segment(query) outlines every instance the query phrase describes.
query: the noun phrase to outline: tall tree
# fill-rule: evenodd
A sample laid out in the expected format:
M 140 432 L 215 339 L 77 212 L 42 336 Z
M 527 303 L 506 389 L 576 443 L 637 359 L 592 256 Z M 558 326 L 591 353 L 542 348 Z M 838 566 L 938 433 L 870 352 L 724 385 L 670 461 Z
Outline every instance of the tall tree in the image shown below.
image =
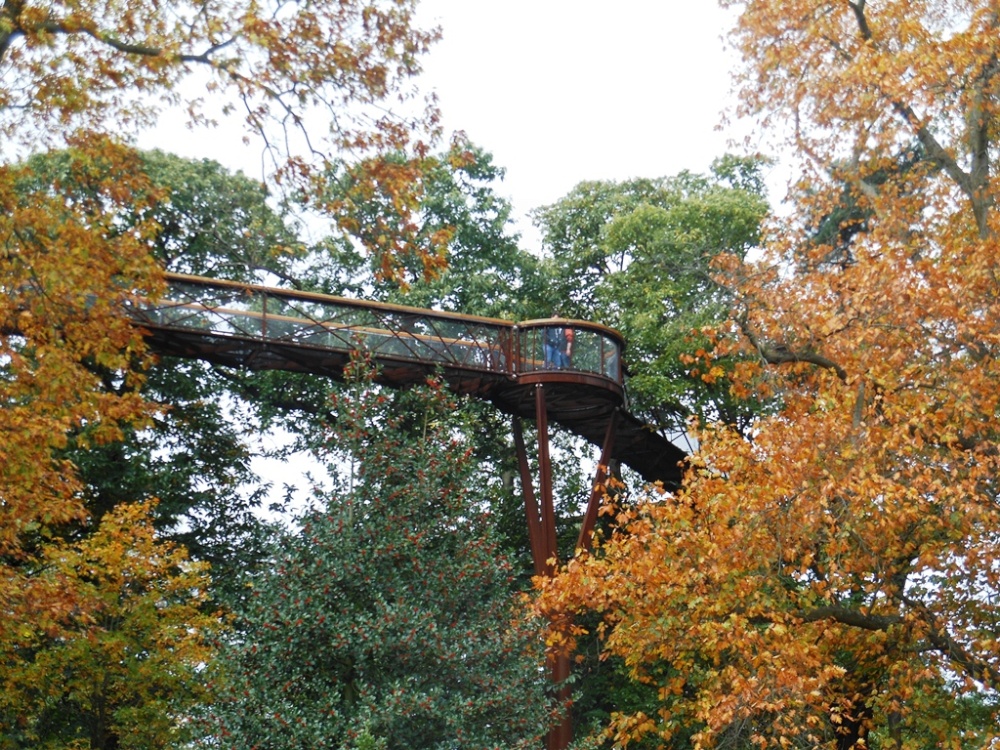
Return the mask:
M 225 747 L 350 748 L 368 746 L 419 748 L 533 747 L 544 732 L 551 711 L 540 666 L 541 640 L 537 625 L 520 621 L 512 587 L 513 569 L 490 524 L 470 456 L 464 412 L 436 385 L 408 392 L 391 408 L 359 359 L 358 380 L 335 400 L 340 418 L 330 438 L 330 455 L 340 476 L 337 491 L 301 519 L 301 532 L 287 535 L 275 550 L 272 570 L 247 578 L 253 592 L 237 615 L 242 636 L 223 652 L 227 675 L 222 696 L 206 723 Z
M 0 553 L 5 561 L 16 561 L 40 536 L 55 534 L 59 525 L 84 519 L 80 484 L 71 464 L 59 455 L 72 435 L 79 445 L 102 445 L 117 440 L 129 425 L 146 424 L 155 410 L 140 399 L 137 388 L 145 362 L 142 336 L 120 312 L 139 296 L 157 293 L 155 266 L 145 241 L 152 226 L 141 221 L 123 231 L 116 219 L 117 212 L 147 205 L 154 192 L 131 153 L 103 139 L 89 138 L 75 150 L 74 169 L 77 181 L 88 189 L 72 202 L 33 181 L 35 177 L 25 167 L 0 166 L 0 201 L 3 205 L 0 256 L 0 386 L 4 407 L 0 412 L 4 471 L 0 478 L 0 493 L 4 498 L 0 538 Z M 97 367 L 120 387 L 107 389 Z
M 435 128 L 433 107 L 415 117 L 393 116 L 382 105 L 387 99 L 414 99 L 407 82 L 419 69 L 419 57 L 437 35 L 414 28 L 412 2 L 345 2 L 297 7 L 225 1 L 202 4 L 73 3 L 58 7 L 21 0 L 0 3 L 0 155 L 5 161 L 0 168 L 0 238 L 3 242 L 2 331 L 20 333 L 21 340 L 4 339 L 2 354 L 16 364 L 9 398 L 19 405 L 30 397 L 15 391 L 43 386 L 34 404 L 22 403 L 28 414 L 46 416 L 44 390 L 73 389 L 53 396 L 52 420 L 18 418 L 3 434 L 18 442 L 7 453 L 30 496 L 5 486 L 10 521 L 0 531 L 10 544 L 22 528 L 14 520 L 64 519 L 81 513 L 73 498 L 71 482 L 31 475 L 52 462 L 34 454 L 62 441 L 71 422 L 83 420 L 95 431 L 105 413 L 114 416 L 97 438 L 111 436 L 113 419 L 140 408 L 133 392 L 127 406 L 86 394 L 95 379 L 75 373 L 80 357 L 101 357 L 104 365 L 134 379 L 143 346 L 125 323 L 109 320 L 129 291 L 156 293 L 142 243 L 153 231 L 154 216 L 124 232 L 113 220 L 125 205 L 153 205 L 160 197 L 144 183 L 131 155 L 101 132 L 132 131 L 152 121 L 165 105 L 188 104 L 193 124 L 204 121 L 196 85 L 197 70 L 212 97 L 244 108 L 247 131 L 263 136 L 274 163 L 273 178 L 312 197 L 312 178 L 332 160 L 349 154 L 364 167 L 361 182 L 394 197 L 404 219 L 415 199 L 410 193 L 426 147 L 416 139 Z M 23 170 L 5 163 L 27 149 L 68 143 L 76 149 L 77 182 L 102 180 L 99 199 L 69 204 L 41 192 L 28 200 L 18 186 Z M 332 126 L 326 137 L 309 137 L 308 122 L 318 108 Z M 59 352 L 22 368 L 24 350 L 43 354 L 59 338 Z M 69 332 L 60 320 L 46 320 L 46 316 L 77 316 Z M 402 162 L 379 159 L 385 151 L 409 154 Z M 338 217 L 344 201 L 320 206 Z M 111 283 L 114 276 L 131 280 L 127 286 Z M 55 472 L 62 477 L 71 473 L 64 464 Z
M 575 562 L 545 596 L 552 607 L 594 607 L 604 614 L 608 650 L 625 658 L 635 678 L 659 689 L 657 711 L 618 717 L 611 730 L 621 745 L 641 736 L 673 738 L 686 731 L 702 747 L 742 741 L 758 746 L 893 747 L 985 747 L 997 741 L 1000 650 L 997 639 L 1000 541 L 998 388 L 997 175 L 1000 99 L 1000 14 L 995 2 L 887 3 L 754 0 L 728 4 L 742 11 L 734 39 L 745 54 L 743 107 L 767 121 L 792 123 L 793 144 L 805 158 L 792 213 L 775 228 L 761 263 L 728 262 L 727 276 L 739 295 L 731 330 L 705 358 L 746 352 L 730 381 L 735 393 L 778 399 L 777 412 L 757 418 L 750 441 L 718 425 L 706 431 L 683 492 L 620 515 L 620 529 L 597 556 Z M 846 183 L 856 207 L 825 241 L 814 233 L 815 216 L 834 216 Z M 674 670 L 655 672 L 649 667 L 666 663 Z
M 258 526 L 253 513 L 265 489 L 251 469 L 251 451 L 246 435 L 255 432 L 231 417 L 235 411 L 254 412 L 254 405 L 241 405 L 231 385 L 235 375 L 204 363 L 169 359 L 148 366 L 141 387 L 92 359 L 82 362 L 108 394 L 137 393 L 160 408 L 153 418 L 143 424 L 122 426 L 120 440 L 94 446 L 85 429 L 70 430 L 67 446 L 57 455 L 72 462 L 83 485 L 80 495 L 92 525 L 117 505 L 155 496 L 159 528 L 185 544 L 197 559 L 215 564 L 214 585 L 226 584 L 232 572 L 252 563 Z M 152 205 L 102 205 L 119 233 L 128 227 L 151 226 L 143 240 L 158 265 L 168 270 L 241 280 L 291 279 L 292 265 L 303 253 L 284 215 L 271 207 L 263 185 L 208 160 L 194 161 L 153 151 L 137 153 L 136 168 L 160 198 Z M 17 187 L 25 196 L 51 195 L 69 205 L 100 202 L 99 185 L 80 177 L 81 152 L 71 149 L 35 155 L 26 161 L 27 173 Z M 81 526 L 75 533 L 85 534 L 94 529 Z
M 760 174 L 762 159 L 727 156 L 716 161 L 709 176 L 684 172 L 672 177 L 611 182 L 583 182 L 561 201 L 535 211 L 535 222 L 542 230 L 549 282 L 563 315 L 599 320 L 621 331 L 626 338 L 631 407 L 652 425 L 674 438 L 685 435 L 689 418 L 720 419 L 743 429 L 756 411 L 729 398 L 728 390 L 714 372 L 692 366 L 697 351 L 708 344 L 700 330 L 716 326 L 726 319 L 731 292 L 713 279 L 712 261 L 723 254 L 744 255 L 759 242 L 760 225 L 767 211 Z
M 436 169 L 429 175 L 421 210 L 425 233 L 448 232 L 447 268 L 430 278 L 418 267 L 409 269 L 412 283 L 401 289 L 397 284 L 384 289 L 390 301 L 515 321 L 541 316 L 546 295 L 536 256 L 518 246 L 519 237 L 513 230 L 510 203 L 496 192 L 506 172 L 494 162 L 491 154 L 463 139 L 455 139 L 448 151 L 439 156 Z

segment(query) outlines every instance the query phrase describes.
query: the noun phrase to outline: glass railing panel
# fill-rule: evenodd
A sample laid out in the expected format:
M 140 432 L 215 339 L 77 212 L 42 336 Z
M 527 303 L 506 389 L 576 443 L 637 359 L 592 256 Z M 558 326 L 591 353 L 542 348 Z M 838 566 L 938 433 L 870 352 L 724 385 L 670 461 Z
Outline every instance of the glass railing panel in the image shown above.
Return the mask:
M 511 347 L 510 325 L 474 319 L 469 320 L 419 311 L 336 299 L 325 300 L 282 292 L 276 293 L 252 287 L 171 280 L 167 296 L 155 306 L 145 309 L 140 317 L 151 323 L 190 329 L 219 335 L 249 337 L 347 351 L 362 347 L 378 357 L 407 360 L 495 372 L 507 372 L 511 359 L 507 353 Z
M 150 322 L 230 336 L 260 336 L 262 327 L 260 310 L 263 305 L 261 295 L 242 289 L 208 287 L 192 284 L 171 284 L 167 296 L 153 308 L 148 308 L 143 315 Z
M 621 341 L 605 330 L 568 323 L 545 325 L 530 324 L 518 328 L 519 359 L 517 368 L 521 372 L 564 371 L 597 374 L 621 383 Z

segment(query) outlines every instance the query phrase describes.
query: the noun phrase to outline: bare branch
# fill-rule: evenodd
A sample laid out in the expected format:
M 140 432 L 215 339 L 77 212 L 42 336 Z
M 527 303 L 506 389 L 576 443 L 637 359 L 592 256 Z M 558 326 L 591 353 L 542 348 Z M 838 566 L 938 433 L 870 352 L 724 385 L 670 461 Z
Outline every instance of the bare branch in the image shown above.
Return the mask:
M 790 349 L 785 344 L 768 344 L 760 340 L 758 336 L 753 332 L 745 315 L 738 319 L 739 327 L 751 344 L 758 352 L 763 360 L 769 364 L 804 363 L 813 364 L 822 368 L 833 370 L 841 380 L 846 382 L 848 374 L 844 368 L 832 360 L 817 353 L 808 350 L 798 351 Z

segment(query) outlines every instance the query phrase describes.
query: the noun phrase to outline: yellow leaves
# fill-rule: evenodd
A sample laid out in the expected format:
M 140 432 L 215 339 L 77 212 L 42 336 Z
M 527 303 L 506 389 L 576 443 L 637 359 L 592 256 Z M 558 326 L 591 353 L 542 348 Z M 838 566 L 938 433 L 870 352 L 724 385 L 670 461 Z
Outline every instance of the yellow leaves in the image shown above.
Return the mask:
M 725 370 L 719 365 L 713 365 L 708 371 L 701 374 L 700 376 L 703 381 L 710 384 L 714 383 L 725 376 L 726 374 Z
M 174 718 L 205 696 L 203 682 L 196 675 L 209 666 L 213 654 L 212 639 L 222 628 L 220 617 L 205 610 L 208 582 L 206 565 L 191 562 L 183 549 L 157 539 L 152 522 L 153 502 L 121 506 L 104 518 L 94 534 L 76 543 L 54 543 L 45 548 L 43 562 L 33 574 L 22 568 L 16 588 L 0 592 L 7 603 L 9 623 L 0 624 L 0 652 L 7 667 L 5 700 L 24 716 L 42 715 L 39 707 L 57 700 L 71 706 L 92 722 L 102 722 L 120 734 L 142 739 L 146 747 L 167 747 L 181 726 Z M 30 646 L 36 651 L 34 660 L 16 659 L 10 649 Z
M 0 305 L 0 319 L 14 321 L 14 326 L 0 340 L 0 356 L 6 373 L 0 384 L 0 454 L 7 460 L 0 481 L 0 496 L 4 497 L 5 521 L 0 527 L 0 552 L 16 558 L 36 527 L 43 532 L 83 517 L 80 488 L 71 465 L 54 457 L 74 434 L 95 444 L 118 439 L 122 424 L 141 424 L 151 410 L 132 389 L 140 382 L 144 350 L 141 335 L 122 313 L 123 303 L 134 290 L 155 291 L 154 266 L 142 241 L 124 232 L 112 232 L 104 213 L 118 199 L 141 210 L 144 182 L 135 172 L 131 152 L 101 138 L 82 138 L 68 155 L 58 179 L 82 184 L 80 201 L 72 203 L 52 197 L 43 185 L 45 181 L 26 169 L 0 168 L 0 233 L 9 236 L 8 251 L 16 259 L 0 268 L 0 288 L 7 290 Z M 104 386 L 95 365 L 110 379 L 121 377 L 124 387 L 118 392 Z M 131 280 L 123 289 L 122 277 Z

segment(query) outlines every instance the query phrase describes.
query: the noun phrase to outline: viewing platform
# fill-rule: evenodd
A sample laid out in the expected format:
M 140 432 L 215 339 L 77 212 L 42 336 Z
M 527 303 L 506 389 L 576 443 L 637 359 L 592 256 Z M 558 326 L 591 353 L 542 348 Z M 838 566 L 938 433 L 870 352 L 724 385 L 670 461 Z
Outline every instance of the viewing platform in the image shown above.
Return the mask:
M 504 412 L 527 418 L 535 417 L 537 387 L 544 387 L 547 418 L 600 447 L 612 414 L 616 424 L 614 457 L 633 468 L 649 481 L 661 481 L 669 487 L 678 485 L 684 452 L 627 412 L 622 360 L 624 342 L 619 332 L 596 323 L 557 318 L 515 322 L 191 276 L 167 273 L 168 291 L 157 303 L 131 311 L 134 317 L 149 333 L 150 344 L 161 353 L 257 370 L 271 369 L 311 373 L 341 379 L 354 351 L 364 350 L 379 367 L 379 381 L 392 387 L 407 387 L 437 374 L 455 392 L 488 400 Z M 571 354 L 564 362 L 547 355 L 545 343 L 556 335 L 573 341 Z

